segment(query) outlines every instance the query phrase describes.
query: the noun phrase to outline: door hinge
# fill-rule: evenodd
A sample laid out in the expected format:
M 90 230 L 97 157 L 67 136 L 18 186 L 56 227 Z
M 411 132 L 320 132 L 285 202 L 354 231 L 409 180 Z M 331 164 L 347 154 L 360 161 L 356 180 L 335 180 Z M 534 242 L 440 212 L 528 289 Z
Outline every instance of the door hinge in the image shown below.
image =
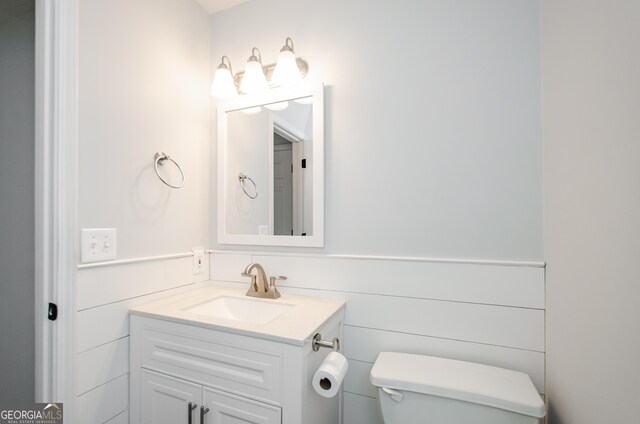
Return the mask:
M 57 305 L 53 303 L 49 303 L 48 308 L 48 318 L 50 321 L 54 321 L 57 319 L 58 313 L 58 309 Z

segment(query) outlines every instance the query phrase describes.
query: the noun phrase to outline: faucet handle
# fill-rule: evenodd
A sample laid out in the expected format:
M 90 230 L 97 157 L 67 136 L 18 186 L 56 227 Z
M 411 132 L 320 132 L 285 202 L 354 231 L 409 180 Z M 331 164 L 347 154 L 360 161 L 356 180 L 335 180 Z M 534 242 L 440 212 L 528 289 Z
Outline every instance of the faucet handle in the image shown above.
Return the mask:
M 271 276 L 270 279 L 270 286 L 273 287 L 275 286 L 275 281 L 278 280 L 287 280 L 287 277 L 285 276 Z
M 269 278 L 270 284 L 270 289 L 271 297 L 275 299 L 279 298 L 281 296 L 276 287 L 276 285 L 275 281 L 278 280 L 285 280 L 288 278 L 285 276 L 272 276 Z

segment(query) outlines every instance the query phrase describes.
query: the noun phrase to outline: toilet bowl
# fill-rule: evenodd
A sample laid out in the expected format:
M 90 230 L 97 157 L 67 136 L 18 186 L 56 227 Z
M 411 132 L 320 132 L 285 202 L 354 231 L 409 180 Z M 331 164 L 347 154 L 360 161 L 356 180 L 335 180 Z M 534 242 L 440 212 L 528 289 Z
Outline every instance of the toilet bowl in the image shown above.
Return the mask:
M 370 375 L 371 383 L 378 387 L 378 399 L 385 424 L 539 424 L 546 413 L 545 406 L 541 398 L 528 375 L 520 372 L 479 364 L 428 356 L 389 352 L 381 352 L 375 362 Z

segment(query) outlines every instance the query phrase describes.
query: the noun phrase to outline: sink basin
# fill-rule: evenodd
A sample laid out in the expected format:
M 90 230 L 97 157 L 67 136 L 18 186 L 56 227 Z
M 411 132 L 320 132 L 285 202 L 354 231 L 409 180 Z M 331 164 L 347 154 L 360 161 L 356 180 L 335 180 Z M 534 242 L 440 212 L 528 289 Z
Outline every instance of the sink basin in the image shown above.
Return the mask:
M 270 301 L 264 301 L 227 296 L 221 296 L 200 304 L 184 309 L 185 312 L 208 316 L 217 318 L 261 324 L 265 324 L 280 316 L 291 309 L 294 305 L 279 303 L 270 303 Z

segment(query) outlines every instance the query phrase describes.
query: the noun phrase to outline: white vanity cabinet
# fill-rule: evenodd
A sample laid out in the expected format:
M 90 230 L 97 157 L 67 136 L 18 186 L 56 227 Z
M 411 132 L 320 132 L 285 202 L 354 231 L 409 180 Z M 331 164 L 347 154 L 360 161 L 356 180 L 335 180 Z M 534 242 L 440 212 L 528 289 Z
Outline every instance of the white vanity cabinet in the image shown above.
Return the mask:
M 197 408 L 202 402 L 202 386 L 145 369 L 140 371 L 140 422 L 146 422 L 160 424 L 173 424 L 193 422 L 193 413 L 199 414 Z M 189 408 L 193 404 L 196 408 Z
M 341 420 L 341 405 L 340 396 L 328 399 L 318 395 L 311 386 L 311 378 L 330 350 L 324 349 L 314 352 L 312 348 L 312 333 L 303 340 L 279 339 L 277 335 L 261 335 L 257 326 L 254 332 L 208 325 L 198 321 L 188 322 L 132 310 L 130 320 L 130 424 L 233 424 L 241 423 L 272 424 L 339 424 Z M 344 311 L 342 307 L 325 319 L 317 329 L 325 340 L 340 336 Z
M 254 401 L 167 375 L 151 371 L 143 368 L 140 375 L 141 387 L 141 401 L 140 412 L 141 422 L 147 423 L 162 424 L 200 423 L 201 421 L 219 424 L 249 423 L 262 424 L 281 424 L 281 408 Z

